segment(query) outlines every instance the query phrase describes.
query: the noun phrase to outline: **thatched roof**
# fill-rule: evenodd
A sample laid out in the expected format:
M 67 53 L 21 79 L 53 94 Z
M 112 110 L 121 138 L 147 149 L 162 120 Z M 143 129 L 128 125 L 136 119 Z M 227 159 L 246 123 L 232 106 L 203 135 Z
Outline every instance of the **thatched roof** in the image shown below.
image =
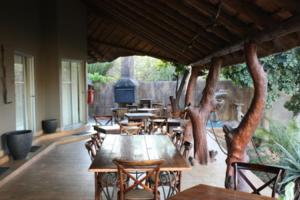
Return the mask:
M 264 56 L 290 49 L 300 44 L 300 0 L 294 0 L 174 0 L 84 0 L 88 10 L 88 53 L 90 62 L 101 61 L 110 61 L 120 56 L 139 55 L 147 55 L 186 64 L 203 65 L 208 64 L 213 56 L 222 56 L 226 65 L 245 61 L 242 50 L 244 42 L 250 39 L 259 44 L 259 56 Z

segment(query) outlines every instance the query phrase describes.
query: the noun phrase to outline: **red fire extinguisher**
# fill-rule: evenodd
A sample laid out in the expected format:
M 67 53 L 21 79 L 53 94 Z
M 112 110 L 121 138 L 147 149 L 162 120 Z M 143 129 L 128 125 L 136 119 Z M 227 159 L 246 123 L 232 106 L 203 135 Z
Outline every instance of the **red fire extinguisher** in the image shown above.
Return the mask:
M 89 86 L 88 90 L 87 101 L 88 104 L 93 104 L 94 102 L 94 89 L 93 88 Z

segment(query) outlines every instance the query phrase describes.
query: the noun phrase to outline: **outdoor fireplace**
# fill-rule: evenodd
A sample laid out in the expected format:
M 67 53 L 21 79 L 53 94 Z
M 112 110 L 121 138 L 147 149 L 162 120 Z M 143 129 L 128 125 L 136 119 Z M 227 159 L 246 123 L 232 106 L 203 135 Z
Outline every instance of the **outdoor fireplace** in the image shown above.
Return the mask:
M 136 81 L 132 79 L 133 75 L 133 66 L 134 62 L 132 57 L 125 57 L 122 59 L 121 66 L 121 79 L 117 81 L 117 82 L 114 86 L 114 95 L 115 103 L 119 103 L 119 106 L 124 106 L 127 104 L 131 104 L 135 103 L 136 91 Z

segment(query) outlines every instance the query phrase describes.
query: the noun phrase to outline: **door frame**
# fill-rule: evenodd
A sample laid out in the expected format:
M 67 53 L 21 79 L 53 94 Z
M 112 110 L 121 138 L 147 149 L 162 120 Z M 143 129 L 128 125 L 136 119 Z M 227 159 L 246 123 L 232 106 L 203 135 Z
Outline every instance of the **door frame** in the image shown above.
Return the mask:
M 25 67 L 24 71 L 25 75 L 25 89 L 26 87 L 25 96 L 25 129 L 29 129 L 33 131 L 34 134 L 36 131 L 36 98 L 35 77 L 35 67 L 34 56 L 19 51 L 15 51 L 14 54 L 14 65 L 15 63 L 15 56 L 20 56 L 24 58 L 25 58 Z M 14 72 L 14 79 L 15 77 L 15 70 Z M 15 104 L 15 108 L 16 110 L 16 106 Z M 16 94 L 15 97 L 16 99 Z
M 86 93 L 87 89 L 86 82 L 86 65 L 84 61 L 83 60 L 66 58 L 61 58 L 60 61 L 59 77 L 60 85 L 59 90 L 60 88 L 60 118 L 61 130 L 65 130 L 72 129 L 75 127 L 85 124 L 87 121 L 87 105 L 85 100 L 86 98 Z M 79 123 L 70 125 L 64 126 L 63 112 L 63 82 L 62 78 L 63 74 L 63 67 L 62 62 L 67 62 L 71 63 L 72 62 L 76 62 L 80 63 L 78 82 L 79 80 L 78 88 L 78 92 L 79 96 L 78 100 L 79 108 Z

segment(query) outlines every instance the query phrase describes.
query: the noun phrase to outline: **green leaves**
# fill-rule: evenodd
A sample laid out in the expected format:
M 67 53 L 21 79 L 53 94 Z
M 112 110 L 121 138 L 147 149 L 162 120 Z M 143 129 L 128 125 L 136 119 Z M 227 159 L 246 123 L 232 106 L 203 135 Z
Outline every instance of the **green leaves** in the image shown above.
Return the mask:
M 108 76 L 102 75 L 97 72 L 93 73 L 94 74 L 89 73 L 88 76 L 89 80 L 90 80 L 94 83 L 102 83 L 102 84 L 110 82 L 113 80 L 114 80 L 114 78 L 110 76 Z
M 285 189 L 284 195 L 281 195 L 279 199 L 280 200 L 294 200 L 294 192 L 295 184 L 294 182 L 290 182 L 290 183 L 286 185 L 284 191 Z
M 267 108 L 270 108 L 273 102 L 277 100 L 281 93 L 284 93 L 288 95 L 292 95 L 291 100 L 287 103 L 285 107 L 296 115 L 300 113 L 300 48 L 298 48 L 290 51 L 275 55 L 269 56 L 260 60 L 267 74 L 268 82 Z M 223 69 L 222 73 L 225 78 L 232 80 L 235 84 L 246 87 L 253 87 L 252 80 L 245 64 L 240 64 Z
M 100 83 L 102 84 L 107 83 L 113 80 L 114 80 L 114 78 L 110 76 L 107 75 L 108 71 L 112 68 L 113 64 L 112 62 L 106 62 L 104 63 L 99 63 L 89 64 L 88 67 L 88 79 L 92 81 L 94 83 Z

